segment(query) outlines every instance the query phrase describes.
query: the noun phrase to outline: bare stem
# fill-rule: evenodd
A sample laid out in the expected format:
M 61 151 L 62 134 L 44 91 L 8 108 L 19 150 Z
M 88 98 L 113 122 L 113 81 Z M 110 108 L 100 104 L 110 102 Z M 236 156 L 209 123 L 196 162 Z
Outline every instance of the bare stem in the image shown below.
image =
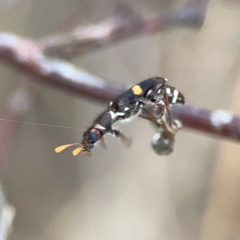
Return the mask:
M 5 33 L 0 33 L 0 59 L 4 60 L 14 67 L 16 67 L 33 77 L 36 81 L 57 87 L 66 91 L 69 91 L 76 94 L 84 95 L 88 97 L 106 102 L 111 100 L 120 93 L 126 89 L 122 85 L 114 83 L 107 82 L 100 78 L 90 74 L 83 70 L 78 69 L 68 62 L 61 60 L 55 60 L 45 57 L 40 48 L 33 42 L 29 40 L 21 38 L 11 34 Z
M 124 87 L 115 83 L 109 83 L 100 78 L 78 69 L 68 63 L 68 62 L 50 59 L 44 56 L 39 47 L 31 41 L 6 33 L 0 33 L 0 59 L 7 61 L 10 65 L 15 67 L 34 77 L 33 79 L 39 82 L 60 88 L 64 91 L 86 96 L 95 100 L 100 100 L 106 103 L 116 97 L 126 89 Z M 174 106 L 172 111 L 175 117 L 182 121 L 185 127 L 214 134 L 236 140 L 240 140 L 240 117 L 221 111 L 210 111 L 205 109 L 201 109 L 190 106 Z
M 207 109 L 197 108 L 192 106 L 186 105 L 174 105 L 172 108 L 172 113 L 174 118 L 181 120 L 184 126 L 195 130 L 201 131 L 223 137 L 230 138 L 230 139 L 240 141 L 240 116 L 233 115 L 232 113 L 222 110 L 216 110 L 212 111 Z

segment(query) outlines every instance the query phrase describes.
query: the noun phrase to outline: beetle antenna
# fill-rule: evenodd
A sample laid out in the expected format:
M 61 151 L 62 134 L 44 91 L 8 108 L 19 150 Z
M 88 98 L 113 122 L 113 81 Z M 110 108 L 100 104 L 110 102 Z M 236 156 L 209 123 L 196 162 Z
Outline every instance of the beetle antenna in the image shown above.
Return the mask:
M 72 154 L 74 155 L 72 156 L 77 156 L 84 148 L 86 146 L 82 146 L 80 147 L 79 147 L 73 150 Z
M 70 144 L 62 145 L 60 146 L 55 148 L 55 152 L 57 153 L 61 153 L 63 151 L 67 148 L 71 146 L 77 145 L 80 143 L 74 143 Z

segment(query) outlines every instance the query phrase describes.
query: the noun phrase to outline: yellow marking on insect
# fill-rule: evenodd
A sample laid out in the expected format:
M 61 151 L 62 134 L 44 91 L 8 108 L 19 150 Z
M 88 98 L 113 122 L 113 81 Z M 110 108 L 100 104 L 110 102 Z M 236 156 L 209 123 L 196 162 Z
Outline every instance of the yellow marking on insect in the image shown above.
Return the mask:
M 63 151 L 67 148 L 71 146 L 79 144 L 80 143 L 71 143 L 73 144 L 68 144 L 60 146 L 55 148 L 55 152 L 58 153 L 62 152 Z
M 132 92 L 136 95 L 138 96 L 142 94 L 143 92 L 142 88 L 138 85 L 136 85 L 132 87 Z
M 84 146 L 80 146 L 82 147 L 79 147 L 74 150 L 73 149 L 73 153 L 72 151 L 73 156 L 76 156 L 83 150 Z

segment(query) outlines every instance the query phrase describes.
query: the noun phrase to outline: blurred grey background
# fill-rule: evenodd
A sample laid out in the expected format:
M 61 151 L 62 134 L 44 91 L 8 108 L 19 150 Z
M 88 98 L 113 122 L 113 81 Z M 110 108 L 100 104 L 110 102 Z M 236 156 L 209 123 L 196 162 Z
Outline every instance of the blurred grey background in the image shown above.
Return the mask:
M 110 136 L 106 138 L 107 150 L 95 147 L 91 158 L 72 156 L 70 150 L 58 155 L 54 151 L 55 147 L 62 144 L 79 141 L 83 132 L 97 115 L 106 106 L 80 97 L 78 98 L 42 85 L 37 94 L 32 110 L 24 117 L 24 121 L 29 121 L 56 125 L 77 127 L 79 130 L 19 124 L 12 143 L 2 165 L 1 176 L 7 200 L 17 209 L 10 240 L 113 240 L 155 240 L 159 239 L 170 240 L 203 240 L 240 239 L 240 145 L 200 133 L 183 129 L 177 136 L 175 150 L 170 156 L 164 157 L 157 156 L 150 146 L 151 139 L 156 130 L 148 122 L 138 119 L 121 126 L 122 131 L 133 138 L 133 146 L 126 150 L 119 141 Z M 240 1 L 215 1 L 208 2 L 205 21 L 201 28 L 176 27 L 154 35 L 132 39 L 90 53 L 73 61 L 76 65 L 94 74 L 110 80 L 123 83 L 128 86 L 152 76 L 163 76 L 169 78 L 169 83 L 185 93 L 187 104 L 213 109 L 226 109 L 240 114 L 240 73 L 239 69 L 240 51 Z M 17 0 L 0 0 L 0 29 L 31 38 L 38 38 L 90 22 L 94 23 L 109 17 L 114 12 L 116 0 L 53 0 L 49 1 Z M 4 64 L 0 64 L 0 118 L 4 116 L 7 100 L 20 83 L 26 81 L 26 76 Z M 171 9 L 185 6 L 190 1 L 151 1 L 131 0 L 130 5 L 144 15 L 162 12 Z

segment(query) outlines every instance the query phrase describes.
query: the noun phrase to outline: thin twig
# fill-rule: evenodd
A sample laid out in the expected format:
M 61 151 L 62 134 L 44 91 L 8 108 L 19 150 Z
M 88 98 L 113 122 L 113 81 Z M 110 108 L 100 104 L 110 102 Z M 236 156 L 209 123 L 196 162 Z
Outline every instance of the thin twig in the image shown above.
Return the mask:
M 172 107 L 173 117 L 182 121 L 183 125 L 189 128 L 196 130 L 201 131 L 223 137 L 230 138 L 230 139 L 240 141 L 240 116 L 234 115 L 231 113 L 224 110 L 216 110 L 212 111 L 207 109 L 197 108 L 192 106 L 186 105 L 184 106 L 180 105 L 176 105 Z
M 145 18 L 142 17 L 127 6 L 123 5 L 117 8 L 117 13 L 111 18 L 100 23 L 86 26 L 81 26 L 74 28 L 71 32 L 53 35 L 42 39 L 37 42 L 42 46 L 43 52 L 50 56 L 68 58 L 72 58 L 83 54 L 94 49 L 108 46 L 127 39 L 140 36 L 153 34 L 171 27 L 181 26 L 190 27 L 200 27 L 204 21 L 205 9 L 205 5 L 198 5 L 181 9 L 174 10 Z
M 66 61 L 59 60 L 55 60 L 45 57 L 40 48 L 33 42 L 27 39 L 24 39 L 8 33 L 0 33 L 0 59 L 1 59 L 7 62 L 11 65 L 19 69 L 36 78 L 36 81 L 50 85 L 52 85 L 76 94 L 84 95 L 88 97 L 106 102 L 111 100 L 120 93 L 126 89 L 122 85 L 114 83 L 107 82 L 100 78 L 90 74 L 83 70 L 78 69 Z

